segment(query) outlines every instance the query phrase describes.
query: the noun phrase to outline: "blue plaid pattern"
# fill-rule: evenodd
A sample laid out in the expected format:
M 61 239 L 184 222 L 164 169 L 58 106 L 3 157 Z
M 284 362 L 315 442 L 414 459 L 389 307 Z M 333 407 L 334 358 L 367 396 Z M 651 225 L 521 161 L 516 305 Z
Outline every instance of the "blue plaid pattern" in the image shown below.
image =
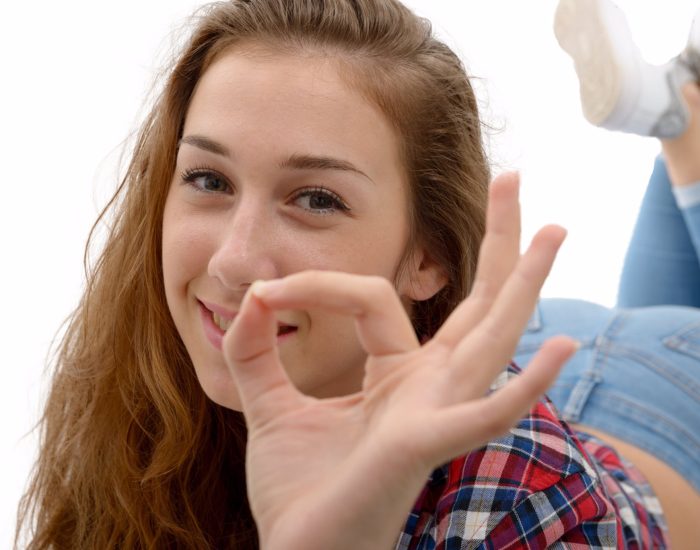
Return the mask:
M 667 531 L 659 503 L 639 471 L 599 440 L 585 434 L 577 436 L 559 418 L 552 404 L 545 397 L 506 435 L 435 470 L 416 502 L 396 545 L 397 550 L 532 549 L 547 548 L 563 549 L 584 548 L 615 549 L 667 548 Z M 521 371 L 512 364 L 493 385 L 494 390 Z

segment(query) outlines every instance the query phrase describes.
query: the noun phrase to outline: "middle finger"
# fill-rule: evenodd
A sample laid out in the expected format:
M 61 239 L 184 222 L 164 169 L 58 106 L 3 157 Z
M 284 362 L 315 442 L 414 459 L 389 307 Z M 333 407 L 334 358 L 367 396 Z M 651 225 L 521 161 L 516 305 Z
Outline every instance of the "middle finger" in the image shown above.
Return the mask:
M 511 359 L 518 342 L 535 306 L 542 286 L 550 270 L 557 252 L 567 232 L 559 226 L 549 226 L 542 229 L 536 234 L 528 251 L 523 255 L 515 269 L 502 288 L 485 317 L 475 328 L 465 335 L 454 351 L 449 362 L 449 367 L 455 374 L 455 379 L 464 381 L 465 386 L 459 390 L 461 399 L 472 398 L 483 395 L 496 377 Z

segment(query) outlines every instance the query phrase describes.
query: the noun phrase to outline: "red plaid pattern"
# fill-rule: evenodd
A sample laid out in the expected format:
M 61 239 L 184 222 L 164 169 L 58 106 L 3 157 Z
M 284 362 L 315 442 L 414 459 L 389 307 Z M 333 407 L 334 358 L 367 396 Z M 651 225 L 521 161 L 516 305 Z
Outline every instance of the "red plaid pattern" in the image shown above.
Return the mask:
M 639 471 L 599 440 L 584 434 L 579 438 L 560 420 L 553 406 L 547 399 L 542 399 L 524 419 L 505 436 L 480 449 L 458 458 L 434 471 L 415 504 L 396 546 L 399 550 L 424 550 L 578 548 L 667 548 L 666 529 L 659 503 Z M 496 382 L 493 389 L 500 387 L 520 370 L 511 365 Z

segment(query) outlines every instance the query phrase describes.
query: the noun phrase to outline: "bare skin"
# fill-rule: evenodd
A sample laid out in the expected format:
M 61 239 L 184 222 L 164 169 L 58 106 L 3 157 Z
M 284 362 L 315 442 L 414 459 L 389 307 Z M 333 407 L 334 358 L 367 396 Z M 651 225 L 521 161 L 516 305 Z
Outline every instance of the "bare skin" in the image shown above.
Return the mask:
M 661 500 L 668 522 L 674 548 L 694 548 L 700 538 L 700 524 L 698 520 L 700 512 L 700 494 L 674 470 L 657 458 L 629 444 L 615 440 L 613 445 L 636 464 L 645 475 Z M 691 116 L 687 130 L 676 139 L 661 141 L 663 151 L 672 185 L 682 186 L 700 182 L 700 86 L 694 82 L 684 86 L 683 93 L 690 110 Z M 607 440 L 616 439 L 606 435 Z
M 691 114 L 689 126 L 682 135 L 674 139 L 661 141 L 662 148 L 671 181 L 674 186 L 684 186 L 700 181 L 700 85 L 693 83 L 685 84 L 683 94 Z
M 610 445 L 621 455 L 634 464 L 646 478 L 659 499 L 669 528 L 669 534 L 673 548 L 683 550 L 697 548 L 697 542 L 700 538 L 700 522 L 698 522 L 698 512 L 700 508 L 700 494 L 675 470 L 666 463 L 645 451 L 625 441 L 594 428 L 583 425 L 572 425 L 574 429 L 594 435 Z
M 673 548 L 683 550 L 696 548 L 700 537 L 700 494 L 675 470 L 666 463 L 645 451 L 625 441 L 589 426 L 577 425 L 576 428 L 596 436 L 608 443 L 622 455 L 636 465 L 645 476 L 660 500 L 668 525 Z M 682 186 L 700 182 L 700 85 L 691 82 L 684 87 L 683 94 L 690 109 L 691 117 L 687 130 L 680 136 L 672 140 L 662 140 L 661 144 L 672 186 Z
M 305 271 L 272 281 L 254 283 L 223 342 L 224 357 L 240 393 L 249 432 L 246 469 L 251 508 L 260 532 L 262 549 L 358 549 L 393 548 L 395 538 L 427 476 L 435 466 L 479 446 L 515 423 L 554 379 L 562 363 L 575 351 L 575 342 L 563 336 L 547 341 L 521 377 L 485 398 L 485 391 L 513 352 L 565 232 L 552 225 L 539 231 L 527 252 L 519 255 L 519 208 L 517 202 L 517 181 L 508 175 L 492 182 L 487 228 L 472 294 L 457 308 L 430 342 L 421 346 L 393 286 L 380 278 L 337 272 Z M 333 310 L 355 318 L 357 331 L 368 356 L 362 391 L 342 397 L 321 400 L 304 395 L 293 386 L 282 365 L 276 341 L 275 311 L 311 306 Z

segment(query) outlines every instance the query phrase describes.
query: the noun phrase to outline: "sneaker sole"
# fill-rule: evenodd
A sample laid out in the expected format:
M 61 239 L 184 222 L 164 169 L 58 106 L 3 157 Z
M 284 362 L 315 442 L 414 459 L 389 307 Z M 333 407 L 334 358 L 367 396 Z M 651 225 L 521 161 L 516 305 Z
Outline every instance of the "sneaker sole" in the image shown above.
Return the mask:
M 603 126 L 612 118 L 617 118 L 616 107 L 622 104 L 621 97 L 625 92 L 623 85 L 625 76 L 621 67 L 616 61 L 616 57 L 620 52 L 620 44 L 613 45 L 611 38 L 611 31 L 604 9 L 599 0 L 561 0 L 555 14 L 554 29 L 555 35 L 560 45 L 574 61 L 576 71 L 579 78 L 581 103 L 585 119 L 597 126 Z

